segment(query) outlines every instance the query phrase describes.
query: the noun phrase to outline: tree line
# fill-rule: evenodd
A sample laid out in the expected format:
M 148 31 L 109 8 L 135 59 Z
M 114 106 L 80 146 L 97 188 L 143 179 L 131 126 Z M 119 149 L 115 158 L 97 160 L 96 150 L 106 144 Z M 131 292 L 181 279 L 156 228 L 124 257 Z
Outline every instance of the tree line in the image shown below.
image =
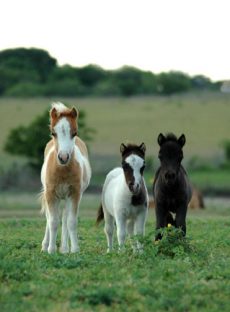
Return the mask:
M 164 72 L 159 74 L 155 74 L 150 71 L 144 71 L 134 67 L 125 66 L 116 70 L 106 70 L 96 65 L 91 64 L 83 67 L 74 67 L 70 65 L 59 66 L 56 59 L 49 55 L 47 51 L 40 49 L 33 48 L 29 49 L 25 48 L 16 48 L 0 51 L 0 96 L 30 97 L 37 96 L 66 96 L 70 97 L 77 96 L 121 96 L 144 95 L 167 95 L 194 90 L 216 90 L 220 88 L 221 82 L 212 82 L 209 78 L 202 75 L 198 75 L 192 77 L 182 72 L 176 71 Z

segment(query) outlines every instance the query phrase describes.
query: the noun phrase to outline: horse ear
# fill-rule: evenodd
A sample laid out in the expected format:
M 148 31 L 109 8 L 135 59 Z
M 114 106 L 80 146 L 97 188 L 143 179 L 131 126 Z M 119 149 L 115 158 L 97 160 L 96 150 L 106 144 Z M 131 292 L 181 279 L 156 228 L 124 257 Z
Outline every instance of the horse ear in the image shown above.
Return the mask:
M 146 148 L 146 146 L 144 142 L 142 143 L 141 144 L 139 147 L 141 151 L 145 154 Z
M 184 134 L 183 134 L 178 138 L 178 142 L 181 147 L 183 147 L 184 146 L 186 142 L 186 138 Z
M 50 112 L 50 116 L 52 119 L 56 119 L 58 116 L 58 115 L 57 111 L 55 107 L 53 107 Z
M 72 107 L 71 112 L 70 111 L 71 115 L 72 118 L 77 118 L 79 114 L 78 110 L 74 107 Z
M 127 148 L 127 147 L 123 142 L 120 146 L 120 151 L 122 155 L 124 152 Z
M 157 140 L 160 147 L 163 143 L 164 143 L 166 138 L 165 137 L 162 133 L 160 133 Z

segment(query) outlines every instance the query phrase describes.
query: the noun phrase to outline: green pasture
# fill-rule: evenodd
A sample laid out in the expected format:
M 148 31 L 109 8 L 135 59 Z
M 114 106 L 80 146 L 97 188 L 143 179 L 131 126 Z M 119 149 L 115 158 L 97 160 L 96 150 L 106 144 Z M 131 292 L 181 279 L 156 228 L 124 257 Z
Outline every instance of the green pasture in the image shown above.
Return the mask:
M 155 222 L 154 209 L 149 210 L 143 254 L 133 253 L 130 240 L 126 241 L 126 250 L 119 254 L 116 249 L 112 254 L 106 254 L 106 243 L 103 226 L 95 227 L 95 217 L 100 201 L 100 194 L 85 193 L 80 207 L 78 231 L 81 251 L 77 255 L 46 254 L 39 252 L 45 228 L 45 217 L 40 215 L 40 205 L 38 197 L 39 188 L 36 193 L 6 191 L 0 194 L 0 311 L 7 312 L 53 311 L 161 311 L 178 312 L 213 311 L 229 311 L 230 299 L 230 204 L 227 198 L 205 198 L 206 209 L 200 210 L 189 210 L 187 220 L 187 238 L 153 244 Z M 183 132 L 187 135 L 187 144 L 185 148 L 185 161 L 195 156 L 201 158 L 206 164 L 218 162 L 223 156 L 221 145 L 225 139 L 229 139 L 230 127 L 230 95 L 217 93 L 204 93 L 163 97 L 106 98 L 57 99 L 86 111 L 88 125 L 96 130 L 94 141 L 90 145 L 93 173 L 93 184 L 101 186 L 105 178 L 104 173 L 110 170 L 114 163 L 119 164 L 119 146 L 122 141 L 146 142 L 149 157 L 156 156 L 158 150 L 156 139 L 159 132 L 172 131 L 179 135 Z M 24 163 L 21 158 L 8 156 L 3 150 L 3 145 L 10 130 L 16 126 L 29 124 L 37 115 L 49 109 L 49 104 L 56 99 L 20 99 L 0 98 L 0 169 L 13 168 L 15 162 Z M 208 187 L 218 189 L 229 189 L 230 177 L 228 170 L 223 168 L 197 171 L 190 170 L 189 175 L 193 183 L 204 189 Z M 152 182 L 153 174 L 147 171 L 144 175 L 149 186 Z M 94 176 L 94 170 L 98 167 L 104 171 Z M 60 230 L 57 243 L 60 244 Z M 171 235 L 176 235 L 172 229 Z
M 50 108 L 50 103 L 56 100 L 62 101 L 68 105 L 75 105 L 79 110 L 84 109 L 87 114 L 87 125 L 96 130 L 94 141 L 90 144 L 91 155 L 114 156 L 119 158 L 119 147 L 122 142 L 132 141 L 133 142 L 145 142 L 147 146 L 147 155 L 152 156 L 157 155 L 158 147 L 156 141 L 158 133 L 171 131 L 177 134 L 185 133 L 187 138 L 187 144 L 185 147 L 185 157 L 199 156 L 208 161 L 222 155 L 221 149 L 221 145 L 224 140 L 229 139 L 230 121 L 230 95 L 218 93 L 204 93 L 178 95 L 167 97 L 142 97 L 120 98 L 69 98 L 65 99 L 61 98 L 57 99 L 45 98 L 22 99 L 0 98 L 0 114 L 1 118 L 0 129 L 0 160 L 9 162 L 13 159 L 3 152 L 3 145 L 10 130 L 16 126 L 29 124 L 37 115 Z
M 1 311 L 7 312 L 46 311 L 179 311 L 229 311 L 230 275 L 230 208 L 229 203 L 222 206 L 220 202 L 213 206 L 210 199 L 206 209 L 189 212 L 187 224 L 188 231 L 187 240 L 172 239 L 153 244 L 155 222 L 152 210 L 149 215 L 144 243 L 144 252 L 140 254 L 133 253 L 130 240 L 126 241 L 126 251 L 118 253 L 115 238 L 115 251 L 111 254 L 106 254 L 106 243 L 102 225 L 96 228 L 94 218 L 96 211 L 98 197 L 83 198 L 78 228 L 81 252 L 75 255 L 64 255 L 58 254 L 50 255 L 40 252 L 41 242 L 44 234 L 45 220 L 37 215 L 37 218 L 26 218 L 18 215 L 12 219 L 12 214 L 5 212 L 5 218 L 0 220 L 0 301 Z M 21 211 L 20 199 L 17 207 L 16 199 L 8 202 L 8 210 Z M 29 198 L 22 195 L 23 202 L 29 203 Z M 25 209 L 29 210 L 38 208 L 30 208 L 25 205 Z M 57 244 L 60 245 L 60 231 Z M 172 230 L 171 235 L 177 235 Z
M 140 254 L 133 253 L 130 240 L 126 241 L 126 250 L 122 253 L 117 253 L 117 244 L 115 235 L 115 251 L 111 254 L 106 254 L 106 242 L 102 223 L 99 227 L 95 227 L 95 219 L 100 200 L 100 194 L 85 193 L 80 207 L 78 231 L 81 251 L 76 255 L 63 255 L 59 254 L 51 255 L 41 253 L 40 249 L 45 227 L 45 217 L 40 215 L 40 206 L 37 195 L 33 193 L 16 193 L 7 192 L 0 194 L 0 306 L 2 312 L 57 311 L 186 311 L 229 311 L 230 270 L 230 204 L 227 198 L 205 198 L 206 208 L 201 210 L 189 210 L 187 218 L 187 241 L 176 240 L 153 244 L 155 222 L 154 209 L 149 210 L 144 243 L 144 252 Z M 57 241 L 60 245 L 60 227 Z

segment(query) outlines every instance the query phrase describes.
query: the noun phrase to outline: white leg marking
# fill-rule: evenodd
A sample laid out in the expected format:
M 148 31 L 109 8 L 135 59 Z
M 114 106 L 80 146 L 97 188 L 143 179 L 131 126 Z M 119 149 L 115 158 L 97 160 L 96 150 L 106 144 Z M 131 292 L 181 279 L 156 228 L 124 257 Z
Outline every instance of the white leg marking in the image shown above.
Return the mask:
M 130 220 L 128 220 L 127 223 L 127 231 L 130 237 L 134 235 L 134 220 L 132 219 Z
M 45 252 L 49 251 L 48 250 L 49 242 L 50 235 L 49 234 L 49 220 L 48 213 L 46 210 L 46 226 L 44 238 L 42 242 L 42 248 L 41 250 Z
M 67 226 L 67 210 L 66 206 L 63 210 L 62 217 L 62 230 L 61 241 L 60 252 L 63 253 L 68 253 L 69 251 L 69 247 L 68 240 L 69 238 Z
M 77 233 L 77 215 L 78 207 L 74 207 L 73 202 L 71 198 L 68 198 L 66 201 L 67 215 L 67 226 L 71 244 L 71 253 L 79 252 L 79 247 Z M 79 202 L 78 205 L 79 207 Z
M 56 251 L 56 241 L 58 226 L 59 222 L 58 205 L 60 203 L 56 202 L 53 206 L 54 207 L 50 207 L 49 212 L 49 235 L 50 239 L 49 242 L 48 253 L 52 253 Z
M 123 249 L 126 236 L 126 221 L 124 217 L 122 216 L 118 216 L 116 219 L 117 231 L 117 235 L 119 247 L 119 250 L 122 250 Z
M 105 221 L 104 231 L 106 235 L 107 241 L 107 252 L 111 252 L 113 247 L 113 240 L 114 222 L 114 218 L 109 214 L 105 211 L 104 213 L 104 217 Z
M 140 235 L 144 236 L 145 227 L 146 217 L 146 212 L 141 212 L 136 218 L 134 228 L 134 235 Z M 141 252 L 143 249 L 143 247 L 141 243 L 137 240 L 136 245 L 137 251 Z

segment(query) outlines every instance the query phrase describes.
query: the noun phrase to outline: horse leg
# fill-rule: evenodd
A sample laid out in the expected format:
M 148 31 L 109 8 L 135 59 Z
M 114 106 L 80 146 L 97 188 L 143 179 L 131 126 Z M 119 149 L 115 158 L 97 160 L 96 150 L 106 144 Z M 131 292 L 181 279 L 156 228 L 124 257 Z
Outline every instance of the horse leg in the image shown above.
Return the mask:
M 165 212 L 164 206 L 157 203 L 156 204 L 156 209 L 155 207 L 156 217 L 156 230 L 159 230 L 162 228 L 164 228 L 166 225 L 166 220 L 167 212 Z M 162 234 L 158 231 L 158 232 L 155 237 L 155 241 L 162 239 Z
M 134 221 L 135 220 L 131 219 L 127 221 L 127 231 L 129 236 L 132 237 L 134 234 Z
M 186 206 L 182 206 L 177 210 L 175 222 L 177 228 L 181 228 L 182 232 L 185 237 L 186 233 L 186 216 L 187 208 Z
M 66 202 L 67 214 L 67 227 L 70 239 L 71 245 L 71 253 L 79 252 L 79 247 L 77 233 L 77 217 L 78 209 L 80 201 L 80 196 L 73 198 L 67 198 Z
M 59 200 L 55 199 L 54 199 L 48 195 L 47 201 L 48 207 L 48 216 L 49 234 L 49 240 L 48 253 L 52 253 L 56 251 L 56 240 L 58 227 L 59 219 L 59 214 L 58 210 Z
M 113 239 L 114 223 L 114 219 L 105 209 L 104 214 L 104 218 L 105 222 L 104 231 L 107 239 L 107 243 L 108 247 L 107 252 L 111 252 L 112 251 L 113 243 Z
M 145 210 L 144 212 L 140 213 L 136 218 L 134 228 L 134 235 L 139 235 L 144 236 L 145 226 L 146 218 L 147 214 Z M 136 244 L 137 250 L 138 251 L 142 251 L 143 247 L 141 243 L 137 240 Z
M 67 226 L 67 210 L 66 206 L 63 210 L 62 217 L 62 228 L 61 243 L 60 252 L 63 253 L 68 253 L 69 251 L 69 247 L 68 240 L 69 238 Z
M 41 250 L 46 252 L 47 250 L 48 252 L 49 241 L 50 237 L 49 232 L 49 220 L 48 213 L 46 210 L 46 226 L 45 233 L 42 243 L 42 248 Z
M 117 233 L 118 242 L 119 248 L 119 250 L 121 250 L 123 249 L 126 235 L 126 220 L 123 215 L 119 215 L 117 216 L 116 217 Z

